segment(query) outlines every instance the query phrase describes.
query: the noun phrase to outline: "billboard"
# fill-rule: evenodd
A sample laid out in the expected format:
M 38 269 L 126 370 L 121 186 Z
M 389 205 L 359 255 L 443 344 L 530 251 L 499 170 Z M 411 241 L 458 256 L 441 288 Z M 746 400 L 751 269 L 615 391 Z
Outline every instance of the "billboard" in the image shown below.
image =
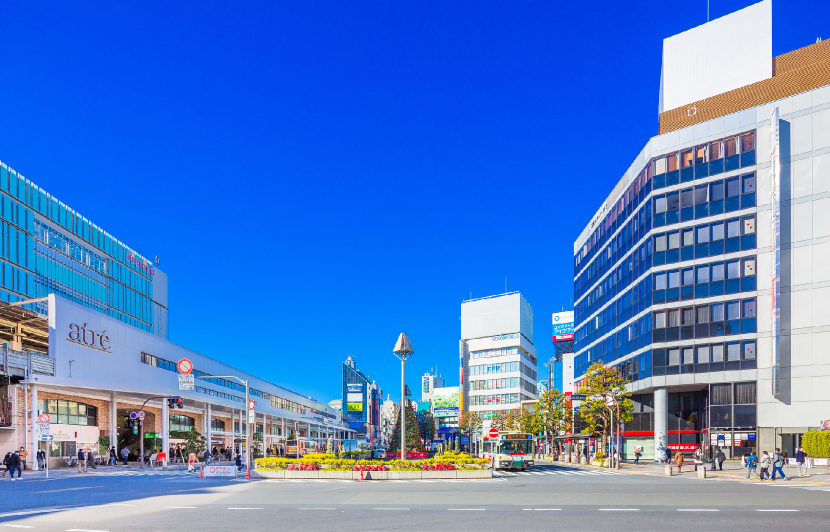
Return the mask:
M 350 402 L 348 403 L 347 404 L 347 412 L 362 412 L 363 410 L 363 403 L 361 402 Z
M 433 414 L 435 418 L 458 416 L 459 412 L 460 398 L 459 387 L 447 387 L 445 388 L 435 388 L 433 392 Z
M 771 118 L 770 138 L 771 144 L 770 150 L 771 162 L 770 172 L 771 178 L 771 195 L 772 211 L 771 215 L 772 273 L 772 309 L 773 353 L 772 395 L 777 398 L 780 394 L 781 352 L 780 345 L 781 332 L 780 327 L 780 298 L 781 268 L 780 257 L 781 241 L 780 236 L 781 222 L 781 194 L 780 137 L 779 108 L 775 106 Z
M 574 311 L 566 311 L 568 312 L 552 313 L 552 319 L 553 335 L 552 339 L 554 342 L 570 340 L 574 339 Z
M 350 403 L 360 402 L 361 404 L 363 401 L 363 394 L 361 393 L 353 393 L 351 392 L 347 394 L 347 402 Z
M 347 390 L 348 392 L 361 393 L 363 392 L 363 384 L 347 384 Z

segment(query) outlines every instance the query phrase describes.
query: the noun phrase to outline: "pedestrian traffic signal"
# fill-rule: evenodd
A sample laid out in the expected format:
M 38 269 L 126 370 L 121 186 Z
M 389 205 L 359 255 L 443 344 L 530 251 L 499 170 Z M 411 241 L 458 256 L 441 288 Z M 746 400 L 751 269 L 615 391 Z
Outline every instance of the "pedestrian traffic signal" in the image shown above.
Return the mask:
M 177 408 L 182 409 L 183 407 L 183 401 L 181 397 L 172 397 L 174 398 L 169 398 L 167 399 L 169 408 Z
M 137 435 L 139 427 L 138 422 L 137 420 L 131 420 L 130 424 L 132 431 L 133 435 Z

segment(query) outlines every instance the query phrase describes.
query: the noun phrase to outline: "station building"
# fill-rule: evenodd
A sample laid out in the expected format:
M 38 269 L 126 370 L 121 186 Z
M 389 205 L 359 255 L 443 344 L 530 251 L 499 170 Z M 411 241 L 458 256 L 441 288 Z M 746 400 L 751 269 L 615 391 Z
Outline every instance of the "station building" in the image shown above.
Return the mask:
M 575 339 L 575 374 L 577 383 L 591 364 L 598 361 L 618 367 L 630 383 L 635 405 L 634 421 L 625 425 L 623 454 L 630 459 L 636 446 L 644 448 L 644 458 L 663 457 L 667 451 L 722 448 L 729 458 L 778 447 L 793 454 L 802 434 L 830 416 L 830 256 L 830 42 L 822 41 L 773 58 L 771 0 L 764 1 L 664 40 L 659 103 L 659 134 L 650 139 L 574 243 Z
M 145 401 L 145 435 L 157 449 L 167 449 L 194 428 L 214 446 L 241 449 L 247 429 L 247 409 L 244 386 L 223 376 L 233 376 L 249 381 L 251 399 L 256 400 L 252 441 L 258 446 L 271 446 L 289 439 L 343 440 L 353 434 L 335 409 L 167 340 L 167 278 L 155 265 L 0 162 L 0 204 L 2 245 L 0 249 L 0 343 L 0 449 L 7 451 L 26 446 L 33 458 L 36 447 L 46 449 L 52 466 L 62 464 L 62 457 L 74 455 L 80 446 L 104 453 L 103 443 L 136 452 L 141 442 L 130 426 L 130 413 L 140 410 Z M 197 378 L 194 391 L 179 391 L 176 362 L 184 357 L 192 361 Z M 184 408 L 169 412 L 166 398 L 182 396 Z M 48 416 L 48 442 L 41 438 L 40 414 Z

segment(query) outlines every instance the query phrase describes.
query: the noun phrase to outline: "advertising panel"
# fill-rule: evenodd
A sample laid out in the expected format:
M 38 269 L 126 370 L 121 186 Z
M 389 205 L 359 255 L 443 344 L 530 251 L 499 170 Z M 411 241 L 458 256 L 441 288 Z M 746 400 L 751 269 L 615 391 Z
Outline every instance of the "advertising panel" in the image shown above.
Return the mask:
M 362 412 L 363 410 L 363 403 L 361 402 L 350 402 L 348 403 L 347 404 L 347 412 Z
M 566 311 L 568 312 L 552 313 L 553 340 L 554 342 L 574 339 L 574 311 Z
M 347 390 L 348 392 L 361 393 L 363 392 L 363 384 L 347 384 Z
M 350 403 L 363 402 L 363 394 L 361 393 L 348 393 L 347 396 L 347 402 Z
M 770 131 L 771 135 L 771 165 L 770 169 L 771 181 L 771 226 L 772 236 L 771 240 L 772 246 L 772 317 L 773 339 L 773 356 L 772 395 L 776 397 L 780 395 L 780 373 L 781 367 L 780 344 L 780 285 L 781 281 L 780 252 L 781 243 L 780 236 L 781 204 L 780 190 L 781 184 L 779 115 L 779 108 L 775 107 L 772 114 Z
M 459 387 L 448 387 L 446 388 L 435 388 L 433 394 L 433 414 L 435 418 L 458 416 L 459 414 L 460 398 Z

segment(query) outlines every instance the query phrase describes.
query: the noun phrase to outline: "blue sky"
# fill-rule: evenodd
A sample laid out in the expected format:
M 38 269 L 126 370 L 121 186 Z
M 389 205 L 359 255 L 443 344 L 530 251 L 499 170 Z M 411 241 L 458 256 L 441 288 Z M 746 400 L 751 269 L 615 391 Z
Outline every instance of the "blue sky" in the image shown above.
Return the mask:
M 0 6 L 4 35 L 0 49 L 0 159 L 150 259 L 158 255 L 169 278 L 171 340 L 323 401 L 340 396 L 341 361 L 349 355 L 393 397 L 399 389 L 399 364 L 391 352 L 399 331 L 408 332 L 416 353 L 407 365 L 409 386 L 417 386 L 419 375 L 436 366 L 452 386 L 457 383 L 461 299 L 500 293 L 521 290 L 533 307 L 540 364 L 552 355 L 550 313 L 572 305 L 572 242 L 657 127 L 657 103 L 662 39 L 706 22 L 706 1 L 688 2 L 248 2 L 232 7 L 226 2 L 105 2 L 76 3 L 7 1 Z M 830 36 L 830 2 L 778 0 L 773 5 L 775 56 Z M 745 1 L 711 1 L 712 19 L 753 3 Z

